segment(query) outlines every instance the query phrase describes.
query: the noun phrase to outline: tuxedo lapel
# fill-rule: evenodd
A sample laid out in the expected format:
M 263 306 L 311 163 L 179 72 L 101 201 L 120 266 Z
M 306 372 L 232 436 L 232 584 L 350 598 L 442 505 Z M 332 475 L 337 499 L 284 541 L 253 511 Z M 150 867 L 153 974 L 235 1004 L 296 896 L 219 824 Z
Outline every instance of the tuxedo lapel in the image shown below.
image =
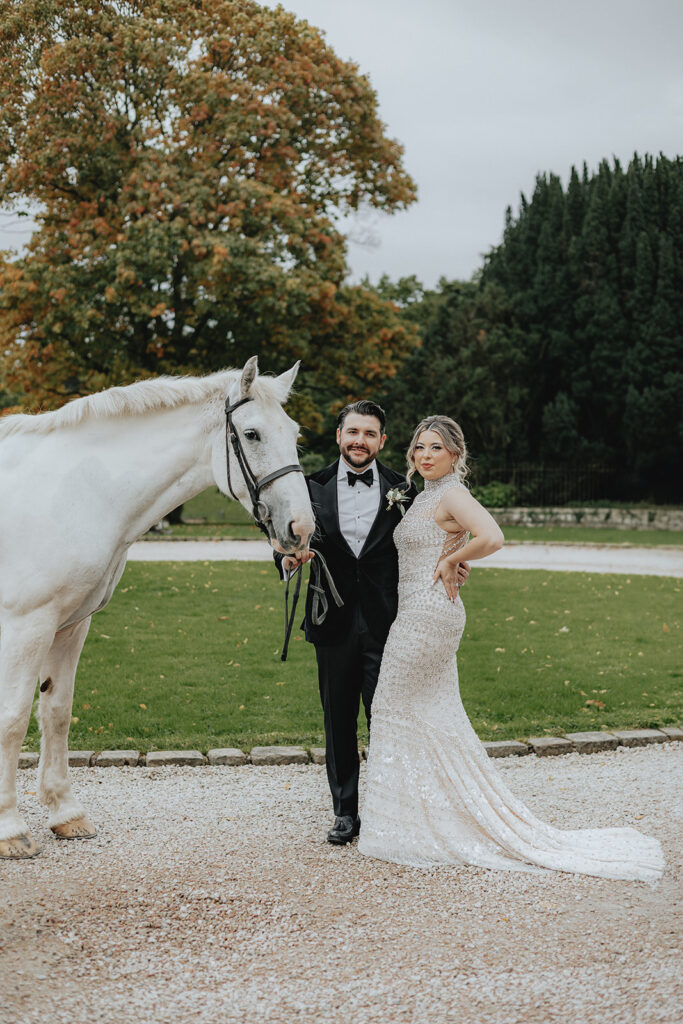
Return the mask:
M 354 553 L 341 532 L 339 522 L 337 475 L 339 462 L 338 461 L 329 469 L 333 470 L 332 474 L 325 482 L 319 483 L 312 481 L 310 489 L 316 512 L 326 536 L 331 541 L 354 557 Z
M 383 467 L 376 461 L 378 472 L 380 488 L 380 498 L 378 512 L 361 551 L 359 557 L 365 556 L 384 536 L 388 530 L 394 530 L 397 521 L 391 511 L 386 509 L 386 496 L 391 487 L 390 482 L 383 472 Z

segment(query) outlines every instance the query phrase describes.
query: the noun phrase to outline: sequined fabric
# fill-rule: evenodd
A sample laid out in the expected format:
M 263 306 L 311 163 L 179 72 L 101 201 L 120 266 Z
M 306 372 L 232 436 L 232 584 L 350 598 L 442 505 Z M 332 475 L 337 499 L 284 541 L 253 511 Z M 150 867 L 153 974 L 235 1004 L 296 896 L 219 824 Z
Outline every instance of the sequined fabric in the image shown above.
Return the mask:
M 472 728 L 460 699 L 456 653 L 465 627 L 465 611 L 461 598 L 450 602 L 440 581 L 433 587 L 431 576 L 446 544 L 463 544 L 467 537 L 453 538 L 438 527 L 433 515 L 448 488 L 462 486 L 456 476 L 450 475 L 428 482 L 393 533 L 399 556 L 399 609 L 387 641 L 372 710 L 372 728 L 359 851 L 365 855 L 406 865 L 469 864 L 506 870 L 535 871 L 543 868 L 621 879 L 655 880 L 665 865 L 659 842 L 630 828 L 560 830 L 539 821 L 507 787 Z

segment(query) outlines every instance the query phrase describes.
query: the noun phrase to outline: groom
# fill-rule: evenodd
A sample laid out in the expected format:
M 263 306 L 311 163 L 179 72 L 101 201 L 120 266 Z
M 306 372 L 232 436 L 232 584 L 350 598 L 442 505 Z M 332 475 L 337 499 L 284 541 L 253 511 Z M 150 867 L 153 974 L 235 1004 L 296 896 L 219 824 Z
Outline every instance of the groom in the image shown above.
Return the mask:
M 357 734 L 357 721 L 361 698 L 369 729 L 371 708 L 386 638 L 397 611 L 398 570 L 397 553 L 391 535 L 401 519 L 400 507 L 407 511 L 417 492 L 413 483 L 409 487 L 404 476 L 381 464 L 376 457 L 385 444 L 385 412 L 372 401 L 359 401 L 347 406 L 339 413 L 336 437 L 340 452 L 339 460 L 306 478 L 317 523 L 312 544 L 324 557 L 344 604 L 339 608 L 330 595 L 323 573 L 321 578 L 330 605 L 323 623 L 315 626 L 312 613 L 314 592 L 309 583 L 304 627 L 306 639 L 314 644 L 318 667 L 319 688 L 324 714 L 327 773 L 336 819 L 326 838 L 332 844 L 346 844 L 359 834 L 358 799 L 359 760 Z M 277 564 L 288 573 L 315 555 L 276 557 Z M 400 505 L 386 497 L 395 488 L 405 493 Z

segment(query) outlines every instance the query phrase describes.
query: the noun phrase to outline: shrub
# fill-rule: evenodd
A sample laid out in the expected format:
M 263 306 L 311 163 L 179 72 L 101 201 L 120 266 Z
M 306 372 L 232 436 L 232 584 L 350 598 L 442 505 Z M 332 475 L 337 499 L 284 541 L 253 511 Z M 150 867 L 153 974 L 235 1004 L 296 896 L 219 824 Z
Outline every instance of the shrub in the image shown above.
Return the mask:
M 477 486 L 472 489 L 473 496 L 483 505 L 488 508 L 505 508 L 513 506 L 517 503 L 517 490 L 514 484 L 497 481 L 492 481 L 486 484 Z

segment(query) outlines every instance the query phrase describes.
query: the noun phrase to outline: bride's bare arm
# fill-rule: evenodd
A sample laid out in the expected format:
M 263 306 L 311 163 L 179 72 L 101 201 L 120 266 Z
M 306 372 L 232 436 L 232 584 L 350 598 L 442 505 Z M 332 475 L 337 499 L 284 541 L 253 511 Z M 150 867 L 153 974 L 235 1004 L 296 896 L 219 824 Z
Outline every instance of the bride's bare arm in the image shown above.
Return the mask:
M 442 500 L 437 511 L 436 521 L 441 528 L 454 533 L 464 530 L 471 534 L 470 540 L 451 554 L 441 559 L 434 573 L 434 583 L 441 579 L 450 599 L 454 600 L 458 591 L 457 568 L 459 563 L 473 561 L 487 556 L 503 546 L 504 538 L 500 528 L 488 511 L 464 488 L 457 487 L 449 490 Z

